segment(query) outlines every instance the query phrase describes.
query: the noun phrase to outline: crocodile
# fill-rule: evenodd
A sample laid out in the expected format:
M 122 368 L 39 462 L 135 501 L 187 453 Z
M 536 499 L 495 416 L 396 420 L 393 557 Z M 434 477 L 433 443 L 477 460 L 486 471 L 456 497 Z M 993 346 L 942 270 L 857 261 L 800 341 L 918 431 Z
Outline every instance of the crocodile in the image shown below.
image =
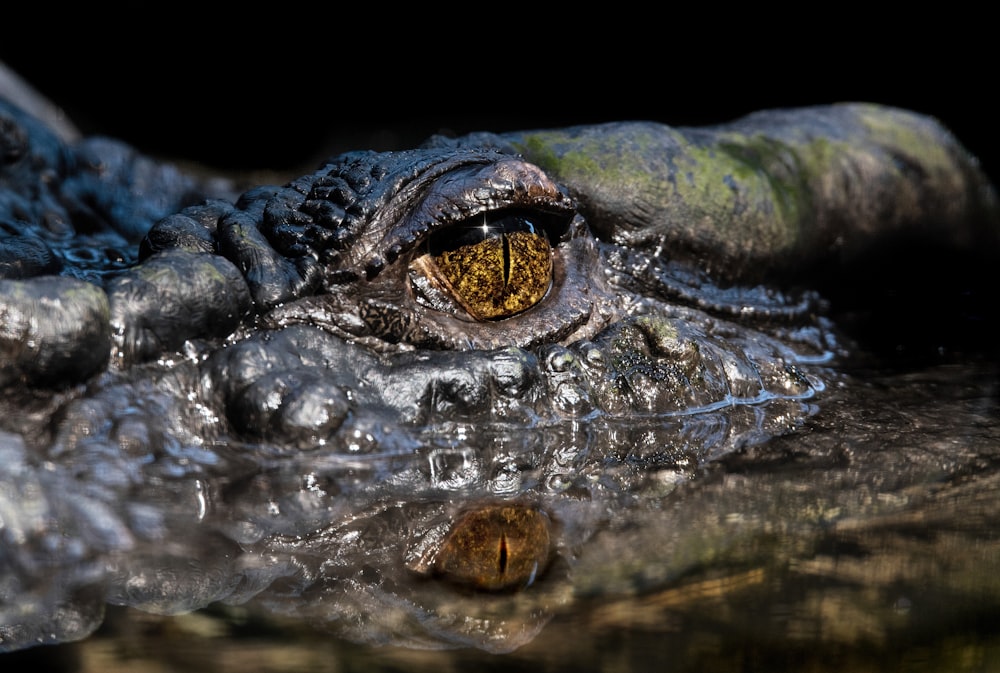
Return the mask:
M 864 386 L 844 367 L 856 344 L 830 311 L 831 296 L 856 312 L 886 309 L 846 278 L 875 264 L 890 265 L 903 286 L 924 275 L 919 253 L 901 265 L 891 255 L 917 250 L 987 266 L 999 257 L 996 191 L 972 155 L 935 119 L 903 110 L 863 103 L 764 111 L 716 127 L 675 127 L 644 121 L 431 139 L 415 149 L 342 153 L 285 184 L 242 188 L 235 179 L 182 170 L 108 137 L 71 138 L 13 103 L 0 101 L 0 406 L 0 651 L 79 640 L 94 634 L 110 605 L 166 614 L 241 605 L 307 622 L 356 642 L 513 651 L 533 641 L 553 617 L 589 600 L 612 606 L 615 598 L 817 560 L 816 551 L 883 522 L 925 515 L 944 495 L 910 493 L 921 482 L 964 477 L 989 495 L 992 472 L 974 479 L 997 428 L 977 415 L 984 438 L 977 446 L 929 461 L 917 439 L 907 452 L 857 455 L 837 441 L 836 400 Z

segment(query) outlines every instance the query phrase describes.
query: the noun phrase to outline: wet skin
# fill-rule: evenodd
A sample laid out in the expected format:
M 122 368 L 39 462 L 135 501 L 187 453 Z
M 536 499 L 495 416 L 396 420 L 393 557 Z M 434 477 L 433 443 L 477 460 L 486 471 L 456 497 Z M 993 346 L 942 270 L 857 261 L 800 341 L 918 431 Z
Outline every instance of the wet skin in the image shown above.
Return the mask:
M 598 575 L 617 588 L 617 571 L 586 571 L 591 539 L 631 518 L 641 520 L 720 461 L 796 432 L 823 405 L 825 390 L 841 381 L 836 357 L 848 347 L 822 311 L 830 275 L 888 244 L 911 241 L 946 247 L 950 254 L 996 258 L 996 196 L 970 156 L 931 119 L 870 105 L 767 112 L 716 129 L 679 129 L 643 123 L 433 140 L 413 151 L 345 153 L 284 186 L 262 186 L 238 195 L 228 182 L 188 176 L 111 141 L 91 139 L 72 146 L 13 107 L 0 108 L 4 143 L 0 296 L 3 478 L 7 546 L 0 556 L 31 616 L 15 618 L 3 603 L 5 648 L 84 637 L 100 623 L 104 601 L 167 613 L 245 601 L 311 619 L 351 638 L 412 644 L 472 645 L 499 651 L 521 646 Z M 714 528 L 719 540 L 702 550 L 699 564 L 731 559 L 736 543 Z M 692 562 L 675 548 L 666 576 L 680 575 Z

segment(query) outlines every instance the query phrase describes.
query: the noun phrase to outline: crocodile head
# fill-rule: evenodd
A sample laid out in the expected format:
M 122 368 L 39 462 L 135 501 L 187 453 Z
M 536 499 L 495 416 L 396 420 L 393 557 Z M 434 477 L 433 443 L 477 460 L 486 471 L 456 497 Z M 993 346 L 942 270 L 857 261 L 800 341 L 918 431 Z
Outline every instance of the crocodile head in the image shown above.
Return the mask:
M 4 408 L 0 503 L 8 544 L 0 554 L 22 612 L 0 602 L 7 648 L 84 636 L 99 625 L 104 602 L 169 613 L 244 601 L 312 620 L 357 640 L 510 649 L 525 643 L 591 579 L 577 572 L 590 542 L 683 498 L 721 458 L 796 431 L 821 404 L 839 344 L 814 292 L 790 290 L 776 281 L 884 233 L 922 229 L 925 223 L 962 223 L 962 243 L 981 240 L 978 213 L 994 208 L 992 190 L 942 129 L 922 118 L 866 105 L 758 116 L 711 132 L 637 124 L 432 141 L 410 151 L 344 154 L 286 185 L 258 187 L 232 199 L 227 186 L 195 181 L 111 144 L 67 146 L 19 112 L 6 110 L 6 136 L 20 142 L 4 167 L 6 255 L 16 262 L 2 283 Z M 688 546 L 660 564 L 668 579 L 715 560 L 764 553 L 752 526 L 741 537 L 702 521 L 689 529 Z M 853 191 L 858 165 L 875 190 Z M 74 204 L 91 206 L 86 232 Z M 155 201 L 135 183 L 157 185 Z

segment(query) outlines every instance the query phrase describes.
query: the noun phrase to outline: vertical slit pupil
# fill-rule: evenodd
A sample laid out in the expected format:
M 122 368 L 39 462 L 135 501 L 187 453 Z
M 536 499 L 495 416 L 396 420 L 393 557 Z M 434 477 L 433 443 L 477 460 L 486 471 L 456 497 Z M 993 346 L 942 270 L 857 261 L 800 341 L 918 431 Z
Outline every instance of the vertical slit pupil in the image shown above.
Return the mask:
M 426 257 L 422 256 L 411 262 L 411 281 L 420 296 L 435 308 L 481 321 L 507 318 L 532 308 L 545 297 L 553 282 L 553 241 L 559 240 L 567 224 L 551 214 L 514 211 L 485 213 L 482 218 L 444 228 L 431 234 L 426 241 Z
M 508 233 L 502 233 L 503 275 L 503 281 L 505 286 L 509 284 L 510 280 L 511 263 L 510 240 Z
M 498 567 L 500 576 L 504 574 L 507 566 L 508 556 L 507 542 L 506 535 L 501 534 L 498 561 Z

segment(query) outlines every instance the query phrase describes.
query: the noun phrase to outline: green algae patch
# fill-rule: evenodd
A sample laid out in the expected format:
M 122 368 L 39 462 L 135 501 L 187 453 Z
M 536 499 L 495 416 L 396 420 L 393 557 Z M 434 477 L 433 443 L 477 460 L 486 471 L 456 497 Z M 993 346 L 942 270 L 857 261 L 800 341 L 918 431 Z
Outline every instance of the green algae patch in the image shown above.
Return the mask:
M 861 125 L 870 137 L 877 140 L 881 146 L 902 157 L 907 157 L 929 174 L 948 176 L 958 176 L 954 152 L 956 141 L 950 134 L 927 118 L 871 105 L 857 107 L 857 116 Z
M 559 183 L 579 202 L 581 211 L 596 236 L 627 247 L 654 250 L 718 276 L 724 281 L 759 282 L 775 271 L 807 268 L 818 262 L 846 262 L 878 242 L 901 234 L 934 235 L 944 244 L 996 243 L 996 227 L 988 224 L 986 234 L 977 229 L 984 218 L 996 223 L 997 198 L 975 161 L 935 119 L 908 112 L 869 104 L 847 104 L 823 107 L 765 111 L 726 124 L 705 128 L 676 128 L 653 122 L 625 122 L 505 135 L 506 140 Z
M 761 134 L 750 135 L 730 134 L 719 139 L 717 156 L 722 155 L 731 158 L 732 162 L 725 162 L 721 159 L 715 159 L 729 170 L 733 180 L 748 183 L 748 188 L 760 190 L 759 198 L 772 213 L 767 213 L 773 218 L 779 219 L 788 227 L 792 227 L 810 214 L 812 208 L 808 181 L 812 171 L 806 162 L 809 152 Z
M 660 164 L 656 152 L 662 148 L 663 138 L 652 129 L 630 127 L 627 133 L 590 133 L 587 128 L 576 127 L 564 130 L 528 132 L 511 143 L 529 161 L 540 167 L 556 180 L 582 188 L 589 185 L 617 185 L 643 188 L 655 184 L 663 176 L 649 169 Z
M 521 144 L 515 143 L 515 148 L 530 161 L 557 179 L 571 175 L 582 176 L 595 176 L 600 174 L 601 170 L 595 157 L 591 156 L 580 150 L 568 152 L 563 156 L 558 155 L 553 148 L 553 142 L 565 141 L 565 134 L 561 139 L 553 136 L 557 134 L 543 132 L 525 136 Z
M 583 211 L 597 234 L 628 246 L 664 242 L 668 247 L 745 262 L 784 254 L 796 245 L 800 234 L 796 225 L 809 203 L 791 184 L 776 196 L 774 180 L 747 158 L 754 150 L 736 151 L 704 133 L 689 139 L 681 131 L 661 124 L 638 122 L 522 134 L 512 144 L 527 158 L 564 185 L 583 203 Z M 735 135 L 724 139 L 732 147 L 740 146 Z
M 774 175 L 768 170 L 771 166 L 761 158 L 781 152 L 785 161 L 795 162 L 794 155 L 785 147 L 778 147 L 769 139 L 751 136 L 742 138 L 731 136 L 710 145 L 687 144 L 685 159 L 690 168 L 684 179 L 676 182 L 677 198 L 684 203 L 688 222 L 697 222 L 700 228 L 689 230 L 690 239 L 704 242 L 732 259 L 762 260 L 787 253 L 795 248 L 800 238 L 800 224 L 811 208 L 808 196 L 792 176 Z

